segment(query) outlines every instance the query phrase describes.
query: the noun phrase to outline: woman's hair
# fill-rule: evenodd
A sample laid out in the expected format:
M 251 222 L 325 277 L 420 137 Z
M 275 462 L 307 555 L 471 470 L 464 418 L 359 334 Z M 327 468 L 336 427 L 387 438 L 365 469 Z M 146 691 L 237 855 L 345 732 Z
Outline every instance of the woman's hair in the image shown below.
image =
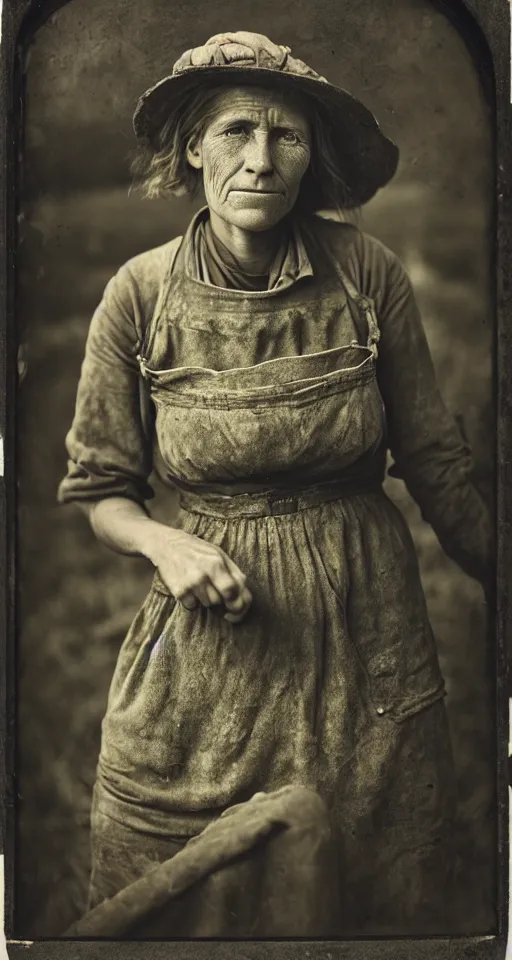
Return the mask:
M 161 127 L 152 145 L 146 144 L 140 146 L 132 156 L 131 168 L 137 187 L 149 198 L 180 196 L 196 196 L 202 184 L 202 172 L 194 168 L 187 162 L 186 149 L 189 143 L 201 138 L 210 121 L 216 114 L 216 106 L 220 90 L 227 88 L 218 85 L 208 90 L 199 90 L 189 94 L 167 118 Z M 311 213 L 320 209 L 332 209 L 342 214 L 345 208 L 352 207 L 350 192 L 340 169 L 339 152 L 335 147 L 331 125 L 322 112 L 321 104 L 311 103 L 308 112 L 312 133 L 311 163 L 302 181 L 296 206 L 304 213 Z M 299 104 L 304 111 L 304 100 Z

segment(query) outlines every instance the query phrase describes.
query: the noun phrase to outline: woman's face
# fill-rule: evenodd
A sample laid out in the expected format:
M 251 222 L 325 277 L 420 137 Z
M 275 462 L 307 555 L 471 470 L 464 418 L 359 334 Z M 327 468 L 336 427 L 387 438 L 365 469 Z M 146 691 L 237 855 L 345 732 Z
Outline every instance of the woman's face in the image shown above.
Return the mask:
M 301 181 L 309 165 L 311 149 L 311 136 L 310 125 L 304 112 L 297 106 L 272 92 L 261 89 L 243 87 L 220 92 L 213 115 L 200 141 L 187 147 L 187 161 L 197 169 L 202 169 L 205 194 L 210 210 L 227 223 L 248 231 L 261 231 L 273 228 L 293 207 L 297 198 Z

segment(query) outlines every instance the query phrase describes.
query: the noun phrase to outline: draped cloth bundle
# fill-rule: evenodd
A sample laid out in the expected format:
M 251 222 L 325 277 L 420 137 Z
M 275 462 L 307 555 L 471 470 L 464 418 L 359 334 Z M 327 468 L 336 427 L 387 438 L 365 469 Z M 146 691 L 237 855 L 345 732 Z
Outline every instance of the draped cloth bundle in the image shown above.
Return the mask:
M 251 800 L 227 809 L 224 814 L 191 840 L 173 858 L 150 869 L 146 874 L 94 908 L 65 932 L 66 937 L 96 937 L 138 939 L 170 937 L 233 937 L 238 938 L 327 937 L 336 935 L 336 919 L 339 909 L 339 891 L 334 845 L 324 803 L 314 791 L 298 786 L 287 786 L 275 792 L 255 795 Z

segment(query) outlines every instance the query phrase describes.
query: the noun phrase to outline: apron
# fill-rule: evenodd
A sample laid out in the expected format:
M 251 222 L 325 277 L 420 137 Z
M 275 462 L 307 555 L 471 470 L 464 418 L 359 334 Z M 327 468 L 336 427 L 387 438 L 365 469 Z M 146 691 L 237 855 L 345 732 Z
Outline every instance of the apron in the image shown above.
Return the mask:
M 360 294 L 336 263 L 328 291 L 307 308 L 299 282 L 288 294 L 250 293 L 213 288 L 192 279 L 186 265 L 191 248 L 182 242 L 139 353 L 140 371 L 150 386 L 160 455 L 169 479 L 180 491 L 178 527 L 221 547 L 246 575 L 254 602 L 242 623 L 229 624 L 214 607 L 187 611 L 170 594 L 158 575 L 122 646 L 105 715 L 95 803 L 99 811 L 140 833 L 187 838 L 196 834 L 231 805 L 291 783 L 315 789 L 326 803 L 339 851 L 348 928 L 391 932 L 444 898 L 451 859 L 446 849 L 454 812 L 453 769 L 440 672 L 411 536 L 402 515 L 382 491 L 386 455 L 385 413 L 377 382 L 379 327 L 372 302 Z M 281 325 L 284 316 L 290 329 L 305 317 L 299 355 L 292 355 Z M 345 326 L 345 346 L 321 339 L 335 315 Z M 169 369 L 169 355 L 179 362 Z

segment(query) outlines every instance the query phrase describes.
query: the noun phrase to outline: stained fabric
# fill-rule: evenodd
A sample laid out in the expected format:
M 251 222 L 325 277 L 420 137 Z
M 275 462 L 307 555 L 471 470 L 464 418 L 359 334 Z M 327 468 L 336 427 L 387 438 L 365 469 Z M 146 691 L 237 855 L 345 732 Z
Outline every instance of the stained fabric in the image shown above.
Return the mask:
M 150 838 L 145 834 L 136 834 L 117 822 L 95 813 L 93 868 L 89 911 L 65 936 L 118 938 L 173 937 L 231 937 L 335 936 L 340 925 L 338 864 L 326 808 L 316 793 L 294 786 L 254 798 L 229 810 L 188 843 L 165 837 Z
M 140 371 L 150 384 L 160 456 L 169 475 L 183 491 L 178 526 L 223 548 L 246 574 L 254 600 L 247 617 L 233 626 L 213 608 L 186 611 L 170 594 L 158 575 L 121 648 L 104 721 L 96 793 L 96 812 L 144 834 L 187 838 L 198 833 L 229 806 L 248 799 L 255 792 L 295 784 L 317 790 L 327 806 L 340 858 L 347 925 L 368 934 L 384 930 L 432 932 L 432 908 L 424 898 L 434 890 L 438 919 L 451 884 L 450 836 L 455 812 L 453 765 L 443 698 L 444 689 L 411 536 L 400 512 L 382 492 L 384 456 L 389 447 L 400 473 L 449 554 L 471 575 L 485 581 L 491 558 L 491 525 L 485 508 L 469 481 L 471 457 L 442 401 L 411 287 L 402 267 L 389 251 L 354 227 L 313 218 L 299 225 L 311 270 L 280 288 L 256 292 L 218 288 L 197 277 L 195 233 L 207 214 L 201 212 L 183 239 L 130 261 L 110 284 L 91 325 L 73 425 L 68 438 L 70 470 L 59 491 L 62 502 L 125 495 L 142 503 L 150 494 L 151 442 L 142 429 L 138 391 Z M 334 481 L 347 483 L 337 499 L 322 499 L 319 488 Z M 301 490 L 318 492 L 301 500 Z

